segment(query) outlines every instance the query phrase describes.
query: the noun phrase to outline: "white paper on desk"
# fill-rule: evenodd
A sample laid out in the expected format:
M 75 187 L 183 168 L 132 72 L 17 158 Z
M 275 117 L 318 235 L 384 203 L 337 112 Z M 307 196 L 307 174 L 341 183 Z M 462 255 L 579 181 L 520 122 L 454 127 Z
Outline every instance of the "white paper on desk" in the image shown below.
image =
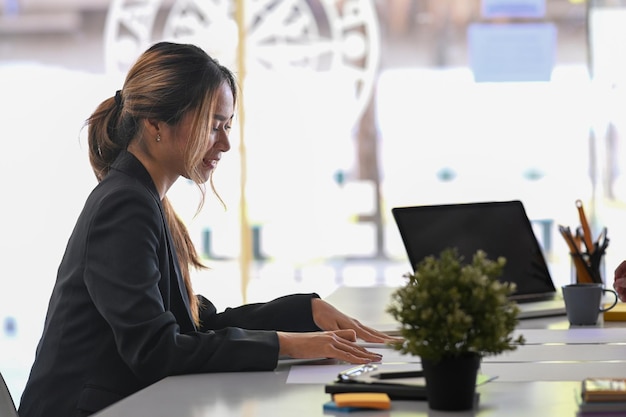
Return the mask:
M 290 367 L 288 376 L 286 382 L 288 384 L 326 384 L 336 379 L 339 373 L 349 368 L 349 365 L 343 364 L 335 365 L 295 365 Z
M 572 362 L 564 361 L 562 362 L 552 362 L 548 363 L 542 362 L 520 363 L 500 363 L 494 362 L 481 364 L 481 371 L 489 375 L 498 375 L 497 381 L 502 382 L 524 382 L 547 381 L 581 381 L 585 378 L 590 376 L 613 377 L 619 377 L 623 378 L 626 374 L 626 362 L 617 363 L 608 361 L 606 362 Z
M 516 351 L 507 352 L 494 356 L 487 356 L 482 359 L 482 363 L 499 362 L 550 362 L 573 361 L 577 362 L 588 361 L 626 361 L 626 346 L 619 344 L 607 344 L 603 345 L 591 344 L 546 344 L 542 345 L 529 345 L 519 346 Z
M 295 365 L 290 368 L 289 374 L 286 383 L 291 384 L 327 384 L 336 381 L 339 373 L 356 365 L 342 364 L 340 365 Z M 390 372 L 399 372 L 420 370 L 422 368 L 420 363 L 413 362 L 411 363 L 381 363 L 376 370 L 371 372 L 371 374 Z M 423 377 L 395 379 L 378 379 L 369 377 L 361 378 L 362 381 L 380 383 L 396 384 L 400 382 L 403 384 L 424 386 L 425 382 Z M 492 381 L 498 377 L 491 377 L 481 371 L 477 377 L 477 386 Z
M 519 329 L 514 332 L 514 338 L 521 334 L 526 338 L 526 344 L 566 343 L 571 344 L 587 344 L 626 343 L 626 329 L 622 328 L 583 327 L 582 327 L 574 327 L 567 329 Z
M 334 364 L 332 365 L 299 365 L 291 366 L 289 372 L 286 383 L 291 384 L 326 384 L 336 381 L 339 373 L 359 365 L 343 364 Z M 421 364 L 413 362 L 409 363 L 396 363 L 390 364 L 384 363 L 378 364 L 378 369 L 374 372 L 394 372 L 421 369 Z

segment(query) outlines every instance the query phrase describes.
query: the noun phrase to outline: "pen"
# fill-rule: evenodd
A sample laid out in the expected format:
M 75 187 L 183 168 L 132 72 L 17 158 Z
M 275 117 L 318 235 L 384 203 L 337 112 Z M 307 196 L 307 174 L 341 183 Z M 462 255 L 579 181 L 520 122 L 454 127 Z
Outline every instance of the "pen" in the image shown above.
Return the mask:
M 338 375 L 338 380 L 345 382 L 353 381 L 357 377 L 362 374 L 376 370 L 377 366 L 373 364 L 366 364 L 362 365 L 340 372 Z
M 577 248 L 571 232 L 570 228 L 565 226 L 559 225 L 558 229 L 561 234 L 569 247 L 572 258 L 577 274 L 577 281 L 580 282 L 592 283 L 595 281 L 589 271 L 588 266 L 580 252 L 579 248 Z
M 583 241 L 583 236 L 582 227 L 578 227 L 577 226 L 575 235 L 573 237 L 574 242 L 576 246 L 580 251 L 584 248 L 582 247 L 586 248 L 586 244 Z
M 600 250 L 603 255 L 608 245 L 607 231 L 607 227 L 604 227 L 601 231 L 594 245 L 596 251 Z
M 420 371 L 409 371 L 387 372 L 378 373 L 370 375 L 372 378 L 381 379 L 381 380 L 385 379 L 394 379 L 407 378 L 422 377 L 424 376 L 423 371 L 419 370 Z

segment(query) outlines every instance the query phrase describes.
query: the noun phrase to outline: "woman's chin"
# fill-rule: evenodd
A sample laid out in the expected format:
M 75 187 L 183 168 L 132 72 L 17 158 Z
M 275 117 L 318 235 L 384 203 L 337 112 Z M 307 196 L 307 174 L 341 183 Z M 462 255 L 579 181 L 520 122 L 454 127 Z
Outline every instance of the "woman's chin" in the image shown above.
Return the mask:
M 209 180 L 214 169 L 214 167 L 202 164 L 202 165 L 197 168 L 195 175 L 191 175 L 187 174 L 186 175 L 182 175 L 183 177 L 189 180 L 196 181 L 192 178 L 194 177 L 199 178 L 201 182 L 201 183 L 205 183 Z
M 209 179 L 212 173 L 215 168 L 213 165 L 210 165 L 202 164 L 200 173 L 203 180 L 203 182 L 207 182 Z

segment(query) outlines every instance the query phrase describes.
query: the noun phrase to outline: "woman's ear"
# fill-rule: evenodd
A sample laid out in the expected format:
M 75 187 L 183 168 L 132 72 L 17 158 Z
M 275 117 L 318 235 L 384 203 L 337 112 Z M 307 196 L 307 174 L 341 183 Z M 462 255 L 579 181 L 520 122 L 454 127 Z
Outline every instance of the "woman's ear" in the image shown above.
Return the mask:
M 149 119 L 144 119 L 144 127 L 149 136 L 154 137 L 155 137 L 159 134 L 160 130 L 159 125 L 159 121 L 155 119 L 153 119 L 147 118 Z

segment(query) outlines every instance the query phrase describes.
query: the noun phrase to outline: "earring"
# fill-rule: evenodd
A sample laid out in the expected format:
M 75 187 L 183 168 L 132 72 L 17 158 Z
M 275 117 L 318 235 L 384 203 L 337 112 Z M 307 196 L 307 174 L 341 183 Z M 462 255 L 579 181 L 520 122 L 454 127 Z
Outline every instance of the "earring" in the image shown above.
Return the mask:
M 157 142 L 160 142 L 161 140 L 160 134 L 157 134 L 156 139 Z

